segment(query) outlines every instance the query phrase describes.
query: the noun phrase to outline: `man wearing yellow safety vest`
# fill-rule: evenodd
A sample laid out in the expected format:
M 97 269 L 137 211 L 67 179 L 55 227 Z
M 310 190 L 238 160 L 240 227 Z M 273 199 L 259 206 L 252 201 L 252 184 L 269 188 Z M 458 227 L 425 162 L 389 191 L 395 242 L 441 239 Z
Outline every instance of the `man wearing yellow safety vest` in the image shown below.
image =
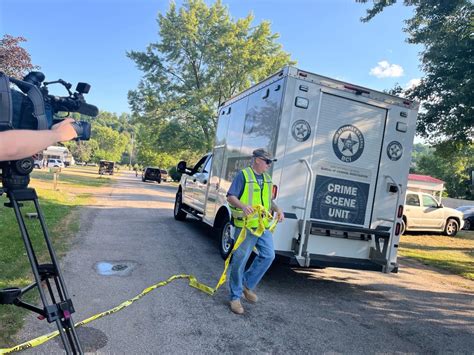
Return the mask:
M 261 204 L 267 212 L 276 212 L 278 221 L 283 222 L 284 214 L 272 199 L 272 184 L 271 177 L 266 172 L 275 160 L 272 155 L 261 147 L 253 151 L 251 166 L 244 169 L 236 175 L 227 193 L 227 197 L 231 210 L 235 228 L 234 241 L 238 237 L 244 224 L 247 228 L 247 233 L 244 241 L 233 254 L 229 272 L 230 308 L 235 314 L 243 314 L 244 310 L 240 300 L 243 295 L 246 300 L 252 303 L 256 303 L 258 299 L 254 291 L 253 291 L 273 261 L 275 256 L 272 233 L 266 228 L 261 236 L 252 235 L 252 229 L 257 227 L 260 218 L 254 213 L 254 207 Z M 258 249 L 258 254 L 249 269 L 245 272 L 245 265 L 254 247 Z M 265 227 L 269 227 L 269 220 L 264 220 Z

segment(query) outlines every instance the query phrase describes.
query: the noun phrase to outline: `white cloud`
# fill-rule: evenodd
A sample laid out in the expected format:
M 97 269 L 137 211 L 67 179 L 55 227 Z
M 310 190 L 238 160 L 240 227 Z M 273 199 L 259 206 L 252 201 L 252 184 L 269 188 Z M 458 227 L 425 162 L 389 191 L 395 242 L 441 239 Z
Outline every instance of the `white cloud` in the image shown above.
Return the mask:
M 378 65 L 370 70 L 369 74 L 378 78 L 394 77 L 398 77 L 402 76 L 404 72 L 403 68 L 399 65 L 395 64 L 390 64 L 388 61 L 384 60 L 379 62 L 378 61 Z
M 404 90 L 412 89 L 420 84 L 421 80 L 420 78 L 416 78 L 412 79 L 405 85 Z

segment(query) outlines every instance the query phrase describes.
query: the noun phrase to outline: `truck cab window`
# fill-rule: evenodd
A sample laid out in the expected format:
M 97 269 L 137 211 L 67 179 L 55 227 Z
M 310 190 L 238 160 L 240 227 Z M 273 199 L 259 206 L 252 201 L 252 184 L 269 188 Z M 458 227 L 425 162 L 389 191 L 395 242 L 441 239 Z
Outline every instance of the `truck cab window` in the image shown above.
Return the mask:
M 423 203 L 424 207 L 435 208 L 439 207 L 437 201 L 430 196 L 424 195 L 423 196 Z
M 406 204 L 412 206 L 420 206 L 420 202 L 418 196 L 414 194 L 408 194 L 406 200 Z
M 211 168 L 212 160 L 212 156 L 207 162 L 204 167 L 203 171 L 201 172 L 209 174 Z
M 204 157 L 200 159 L 196 165 L 194 167 L 192 171 L 192 174 L 194 174 L 198 172 L 200 173 L 203 172 L 204 168 L 204 164 L 207 158 L 207 156 L 204 156 Z

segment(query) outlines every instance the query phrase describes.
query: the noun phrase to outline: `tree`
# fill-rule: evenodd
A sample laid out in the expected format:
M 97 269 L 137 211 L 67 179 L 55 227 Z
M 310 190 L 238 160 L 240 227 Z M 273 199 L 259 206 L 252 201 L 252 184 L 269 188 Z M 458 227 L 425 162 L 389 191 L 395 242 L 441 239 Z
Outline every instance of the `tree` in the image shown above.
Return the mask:
M 469 172 L 474 166 L 474 144 L 467 145 L 465 150 L 457 151 L 451 150 L 450 155 L 445 154 L 446 150 L 441 148 L 447 143 L 443 143 L 437 150 L 425 149 L 417 156 L 417 163 L 414 172 L 429 175 L 445 181 L 445 187 L 447 192 L 450 197 L 459 198 L 472 198 L 470 186 Z M 451 149 L 448 146 L 447 150 Z
M 473 58 L 474 44 L 472 39 L 473 13 L 474 6 L 471 0 L 403 0 L 404 5 L 414 7 L 414 16 L 406 22 L 406 27 L 404 31 L 408 33 L 408 43 L 424 45 L 424 50 L 420 53 L 421 61 L 421 68 L 425 74 L 419 85 L 405 93 L 409 98 L 421 101 L 423 105 L 420 111 L 417 127 L 418 134 L 429 139 L 436 144 L 443 142 L 456 142 L 458 148 L 465 149 L 466 145 L 473 141 L 474 135 L 474 87 Z M 367 10 L 367 16 L 361 20 L 367 22 L 387 7 L 395 4 L 398 0 L 374 1 L 373 7 Z M 365 4 L 368 0 L 356 0 Z
M 27 40 L 23 37 L 16 37 L 6 34 L 0 40 L 0 71 L 4 72 L 7 75 L 21 80 L 25 74 L 29 71 L 40 68 L 31 63 L 31 58 L 28 52 L 18 44 Z
M 92 136 L 93 138 L 90 140 L 97 142 L 97 148 L 94 153 L 95 160 L 101 160 L 120 161 L 122 155 L 126 150 L 128 142 L 127 136 L 116 131 L 109 127 L 97 125 L 93 127 Z
M 185 0 L 180 10 L 172 2 L 166 15 L 158 14 L 158 20 L 160 41 L 149 45 L 146 52 L 131 51 L 127 54 L 145 74 L 137 89 L 129 92 L 129 102 L 135 115 L 153 131 L 157 144 L 155 149 L 172 153 L 190 149 L 199 153 L 211 149 L 216 125 L 217 108 L 226 99 L 279 69 L 286 64 L 292 63 L 289 56 L 276 41 L 279 35 L 272 33 L 268 22 L 252 25 L 253 15 L 233 21 L 228 10 L 219 0 L 210 7 L 202 0 Z
M 66 142 L 63 143 L 69 150 L 76 160 L 82 162 L 88 162 L 92 160 L 94 153 L 98 148 L 97 141 L 93 140 L 88 141 L 82 141 L 74 142 L 76 141 Z

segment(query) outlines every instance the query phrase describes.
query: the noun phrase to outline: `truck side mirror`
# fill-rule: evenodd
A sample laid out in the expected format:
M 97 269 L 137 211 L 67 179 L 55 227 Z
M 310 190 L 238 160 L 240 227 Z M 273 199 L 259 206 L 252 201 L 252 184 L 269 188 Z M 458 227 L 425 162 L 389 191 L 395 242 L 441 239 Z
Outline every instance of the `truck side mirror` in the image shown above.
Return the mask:
M 177 165 L 177 171 L 180 173 L 186 173 L 186 162 L 184 161 L 180 161 Z

